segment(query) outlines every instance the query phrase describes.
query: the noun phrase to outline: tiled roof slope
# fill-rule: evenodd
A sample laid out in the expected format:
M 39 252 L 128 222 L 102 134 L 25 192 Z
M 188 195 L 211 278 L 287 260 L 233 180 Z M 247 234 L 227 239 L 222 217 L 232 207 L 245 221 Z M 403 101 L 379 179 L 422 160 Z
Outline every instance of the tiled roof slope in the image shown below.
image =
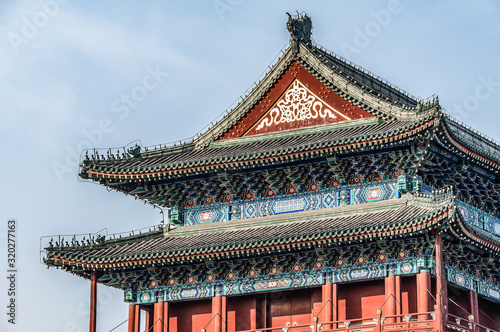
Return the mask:
M 466 148 L 471 150 L 471 152 L 476 153 L 489 159 L 497 163 L 500 163 L 500 145 L 495 141 L 466 126 L 449 116 L 444 116 L 444 123 L 447 130 L 453 137 L 457 141 Z
M 341 149 L 349 146 L 353 148 L 361 144 L 368 146 L 395 139 L 403 139 L 414 135 L 418 132 L 433 125 L 435 119 L 422 119 L 418 121 L 367 122 L 360 121 L 360 126 L 342 127 L 342 124 L 326 126 L 323 132 L 296 131 L 294 135 L 277 135 L 262 137 L 256 136 L 215 143 L 211 147 L 203 149 L 197 149 L 187 146 L 174 152 L 163 150 L 144 155 L 139 159 L 131 159 L 103 161 L 90 161 L 85 164 L 84 170 L 89 176 L 98 178 L 108 175 L 129 175 L 135 177 L 147 172 L 170 172 L 193 167 L 197 168 L 215 165 L 221 166 L 225 163 L 235 163 L 249 161 L 261 161 L 271 156 L 276 157 L 299 154 L 311 151 L 324 151 L 330 149 Z
M 382 95 L 409 107 L 416 107 L 420 101 L 406 92 L 392 85 L 386 81 L 350 62 L 329 51 L 317 46 L 310 46 L 311 51 L 331 68 L 335 68 L 339 74 L 345 77 L 352 77 L 358 86 L 369 88 L 368 92 L 369 92 L 376 96 Z
M 413 199 L 403 198 L 392 200 L 290 214 L 262 217 L 251 220 L 236 220 L 210 224 L 181 227 L 149 239 L 134 241 L 112 240 L 91 248 L 48 248 L 47 265 L 79 264 L 102 268 L 110 267 L 133 261 L 141 261 L 141 265 L 148 262 L 177 260 L 192 257 L 199 258 L 226 255 L 257 250 L 272 251 L 277 248 L 283 248 L 299 243 L 314 244 L 350 241 L 410 234 L 426 229 L 431 229 L 454 213 L 454 206 L 451 199 L 436 204 L 424 199 Z

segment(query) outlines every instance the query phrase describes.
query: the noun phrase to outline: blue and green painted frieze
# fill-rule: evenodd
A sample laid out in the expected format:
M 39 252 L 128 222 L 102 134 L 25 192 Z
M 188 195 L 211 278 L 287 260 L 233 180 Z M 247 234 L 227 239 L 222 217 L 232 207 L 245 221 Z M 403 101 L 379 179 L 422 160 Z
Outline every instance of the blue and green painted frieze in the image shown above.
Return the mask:
M 196 284 L 168 286 L 156 285 L 148 288 L 140 289 L 134 292 L 130 288 L 125 291 L 126 302 L 134 302 L 139 304 L 152 303 L 159 301 L 180 301 L 192 299 L 212 298 L 216 292 L 226 296 L 230 296 L 272 291 L 320 286 L 326 283 L 346 283 L 356 281 L 364 281 L 383 278 L 389 274 L 404 275 L 415 274 L 419 272 L 416 261 L 412 260 L 405 260 L 395 264 L 365 264 L 355 268 L 346 266 L 342 267 L 302 271 L 298 272 L 248 278 L 239 278 L 232 280 L 221 280 Z
M 390 262 L 383 264 L 368 264 L 358 267 L 347 267 L 329 268 L 268 276 L 249 278 L 240 278 L 232 280 L 219 281 L 185 285 L 166 286 L 156 285 L 155 287 L 135 290 L 129 288 L 125 292 L 125 302 L 140 304 L 154 303 L 158 301 L 179 301 L 210 298 L 216 295 L 232 296 L 265 292 L 320 286 L 326 283 L 347 283 L 359 281 L 366 281 L 384 278 L 389 275 L 414 275 L 420 273 L 422 269 L 416 259 L 408 259 L 396 263 Z M 459 270 L 449 266 L 445 266 L 445 278 L 449 283 L 469 290 L 476 291 L 483 296 L 500 302 L 500 287 Z M 430 273 L 435 275 L 435 271 L 431 268 Z
M 345 186 L 328 189 L 290 195 L 284 196 L 278 196 L 251 200 L 235 201 L 227 203 L 183 208 L 178 208 L 176 216 L 182 215 L 184 219 L 182 224 L 186 226 L 191 225 L 210 223 L 226 221 L 236 219 L 248 219 L 266 216 L 336 207 L 342 205 L 358 204 L 396 198 L 398 197 L 397 180 L 388 180 L 372 183 Z
M 500 219 L 497 218 L 477 208 L 471 206 L 462 202 L 457 200 L 456 204 L 461 217 L 467 223 L 475 226 L 497 236 L 500 236 Z

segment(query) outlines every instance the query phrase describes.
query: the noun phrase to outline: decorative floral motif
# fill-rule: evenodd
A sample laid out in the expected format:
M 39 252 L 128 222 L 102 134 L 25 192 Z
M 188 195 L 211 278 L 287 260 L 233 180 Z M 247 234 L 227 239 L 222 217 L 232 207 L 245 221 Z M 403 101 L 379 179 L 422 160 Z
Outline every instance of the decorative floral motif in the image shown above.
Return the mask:
M 273 203 L 272 208 L 275 214 L 287 213 L 292 212 L 301 211 L 305 210 L 307 206 L 307 202 L 305 198 L 301 197 L 302 198 L 283 200 L 279 200 Z
M 336 119 L 338 115 L 350 121 L 350 119 L 327 104 L 309 90 L 298 80 L 294 80 L 294 81 L 285 94 L 277 103 L 276 105 L 260 123 L 256 129 L 257 130 L 273 125 L 277 125 L 283 123 L 289 123 L 306 120 L 319 118 L 328 118 Z
M 402 268 L 403 272 L 408 273 L 412 270 L 412 265 L 408 263 L 406 263 L 402 265 Z
M 455 277 L 455 281 L 460 285 L 465 285 L 465 279 L 462 275 L 458 275 L 458 273 Z
M 214 215 L 213 211 L 209 210 L 204 211 L 200 212 L 199 218 L 200 222 L 208 222 L 213 220 L 214 219 Z
M 145 303 L 149 302 L 151 298 L 150 294 L 148 293 L 144 293 L 143 295 L 142 293 L 141 300 L 144 304 Z
M 371 200 L 380 199 L 383 193 L 381 188 L 374 188 L 368 190 L 366 196 L 367 200 Z
M 290 280 L 286 279 L 280 279 L 276 280 L 273 280 L 258 282 L 255 285 L 255 290 L 260 291 L 268 289 L 281 288 L 285 288 L 289 286 L 290 284 Z

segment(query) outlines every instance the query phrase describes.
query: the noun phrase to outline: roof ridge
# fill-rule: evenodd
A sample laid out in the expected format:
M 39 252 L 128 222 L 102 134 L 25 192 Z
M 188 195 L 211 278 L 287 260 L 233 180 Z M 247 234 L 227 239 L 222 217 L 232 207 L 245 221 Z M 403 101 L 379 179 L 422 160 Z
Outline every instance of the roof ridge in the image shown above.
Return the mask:
M 310 44 L 311 47 L 324 53 L 328 56 L 333 60 L 342 62 L 344 65 L 348 66 L 354 70 L 358 71 L 387 86 L 399 93 L 416 103 L 423 103 L 432 99 L 434 95 L 429 97 L 425 99 L 415 96 L 409 93 L 405 90 L 398 87 L 390 82 L 368 70 L 354 63 L 321 45 L 315 42 L 314 44 Z
M 352 65 L 347 66 L 353 71 L 348 74 L 345 70 L 346 64 L 340 62 L 340 68 L 338 59 L 332 63 L 330 56 L 325 53 L 324 55 L 317 53 L 322 51 L 310 43 L 300 43 L 299 62 L 316 77 L 320 76 L 320 80 L 337 94 L 365 110 L 377 116 L 384 118 L 393 118 L 400 119 L 424 116 L 429 113 L 434 113 L 440 110 L 439 98 L 435 95 L 426 100 L 417 100 L 412 103 L 404 103 L 394 98 L 394 96 L 381 90 L 385 86 L 387 90 L 393 88 L 385 83 L 380 84 L 376 87 L 368 81 L 373 79 Z M 394 89 L 394 93 L 403 94 Z M 374 90 L 379 93 L 374 94 Z M 359 77 L 355 77 L 357 73 Z
M 450 115 L 450 114 L 443 112 L 444 115 L 446 119 L 461 127 L 465 130 L 481 138 L 486 140 L 487 142 L 492 144 L 500 149 L 500 142 L 485 134 L 469 126 Z

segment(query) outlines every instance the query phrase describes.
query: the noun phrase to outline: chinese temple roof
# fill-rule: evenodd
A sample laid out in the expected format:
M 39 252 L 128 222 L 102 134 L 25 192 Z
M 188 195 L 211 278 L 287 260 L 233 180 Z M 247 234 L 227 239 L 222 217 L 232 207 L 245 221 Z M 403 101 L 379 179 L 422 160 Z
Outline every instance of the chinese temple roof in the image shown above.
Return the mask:
M 89 245 L 53 246 L 47 249 L 46 265 L 55 266 L 87 278 L 89 271 L 102 271 L 101 283 L 120 288 L 125 288 L 136 279 L 129 281 L 130 273 L 121 275 L 119 271 L 150 270 L 157 274 L 162 269 L 185 264 L 202 264 L 205 268 L 218 261 L 249 260 L 273 257 L 276 253 L 280 257 L 299 252 L 316 251 L 317 257 L 331 251 L 339 251 L 340 255 L 331 253 L 330 257 L 343 257 L 338 261 L 333 261 L 328 264 L 354 264 L 361 257 L 365 265 L 380 260 L 379 254 L 370 254 L 372 245 L 385 252 L 385 259 L 395 260 L 416 257 L 424 253 L 428 244 L 425 235 L 445 228 L 447 241 L 445 252 L 449 264 L 466 264 L 478 271 L 484 269 L 491 277 L 500 278 L 498 264 L 489 259 L 488 252 L 500 254 L 500 239 L 465 221 L 449 191 L 436 195 L 409 195 L 409 197 L 320 210 L 257 218 L 252 220 L 234 220 L 212 224 L 188 226 L 119 239 L 110 239 Z M 477 253 L 486 253 L 486 258 L 477 261 Z M 462 246 L 465 240 L 469 245 Z M 470 250 L 476 252 L 472 256 Z
M 124 264 L 151 264 L 217 257 L 254 254 L 256 250 L 268 254 L 272 252 L 294 247 L 347 242 L 379 239 L 404 235 L 410 236 L 424 229 L 431 229 L 453 217 L 455 210 L 451 199 L 445 199 L 436 203 L 424 198 L 398 199 L 305 212 L 256 218 L 251 220 L 233 220 L 224 222 L 175 228 L 165 233 L 157 232 L 141 239 L 111 239 L 99 245 L 84 247 L 76 247 L 52 248 L 47 258 L 51 265 L 84 266 L 100 269 L 118 267 Z
M 192 283 L 224 282 L 238 275 L 240 281 L 248 277 L 269 278 L 275 268 L 283 273 L 321 269 L 337 270 L 363 264 L 374 266 L 403 263 L 432 269 L 433 236 L 441 232 L 444 240 L 444 257 L 447 268 L 461 270 L 496 287 L 500 284 L 500 146 L 492 140 L 460 123 L 443 112 L 437 96 L 425 101 L 414 97 L 373 74 L 318 46 L 311 39 L 311 22 L 308 15 L 289 16 L 290 44 L 265 76 L 236 107 L 195 140 L 179 145 L 148 148 L 136 146 L 116 154 L 107 149 L 107 157 L 95 151 L 82 162 L 80 176 L 159 207 L 170 208 L 169 224 L 159 230 L 122 237 L 71 238 L 71 243 L 60 238 L 46 247 L 44 262 L 84 277 L 98 270 L 101 283 L 134 293 L 153 287 L 188 287 Z
M 368 175 L 361 172 L 349 175 L 345 181 L 351 181 L 357 177 L 367 182 L 369 178 L 391 179 L 395 170 L 400 173 L 422 175 L 425 181 L 436 187 L 451 185 L 460 190 L 461 199 L 483 207 L 494 214 L 500 207 L 499 194 L 500 146 L 494 141 L 460 123 L 444 113 L 436 96 L 426 101 L 416 98 L 366 70 L 318 46 L 311 40 L 310 19 L 306 14 L 289 18 L 287 25 L 291 35 L 290 44 L 265 76 L 238 105 L 204 133 L 191 141 L 180 145 L 147 148 L 137 146 L 116 154 L 107 149 L 107 158 L 97 152 L 86 157 L 81 166 L 80 176 L 121 192 L 134 195 L 152 204 L 164 207 L 176 206 L 192 198 L 199 204 L 209 198 L 220 203 L 229 192 L 216 189 L 217 179 L 211 186 L 200 182 L 200 178 L 220 177 L 220 173 L 250 171 L 256 168 L 268 168 L 278 164 L 291 164 L 303 161 L 317 162 L 331 157 L 341 160 L 375 151 L 387 155 L 402 146 L 412 146 L 384 160 L 370 158 L 373 168 Z M 231 192 L 233 199 L 241 199 L 252 186 Z M 350 171 L 352 164 L 345 169 L 329 175 L 334 177 Z M 383 171 L 377 163 L 387 165 Z M 200 192 L 198 196 L 192 195 L 192 191 Z M 478 197 L 487 195 L 486 201 Z
M 355 121 L 348 126 L 342 123 L 325 127 L 310 129 L 301 129 L 285 132 L 269 134 L 264 137 L 256 136 L 213 142 L 211 148 L 197 149 L 192 145 L 187 145 L 173 153 L 166 150 L 162 150 L 144 155 L 139 159 L 109 162 L 87 163 L 85 171 L 88 175 L 97 178 L 120 179 L 142 179 L 147 173 L 151 176 L 158 177 L 167 175 L 180 176 L 190 173 L 195 169 L 211 168 L 225 169 L 229 163 L 235 165 L 247 163 L 263 165 L 284 157 L 288 159 L 305 153 L 322 154 L 332 151 L 351 149 L 366 145 L 375 145 L 395 139 L 400 139 L 401 141 L 421 130 L 433 125 L 435 119 L 423 119 L 419 121 L 394 121 L 388 122 L 367 119 Z

